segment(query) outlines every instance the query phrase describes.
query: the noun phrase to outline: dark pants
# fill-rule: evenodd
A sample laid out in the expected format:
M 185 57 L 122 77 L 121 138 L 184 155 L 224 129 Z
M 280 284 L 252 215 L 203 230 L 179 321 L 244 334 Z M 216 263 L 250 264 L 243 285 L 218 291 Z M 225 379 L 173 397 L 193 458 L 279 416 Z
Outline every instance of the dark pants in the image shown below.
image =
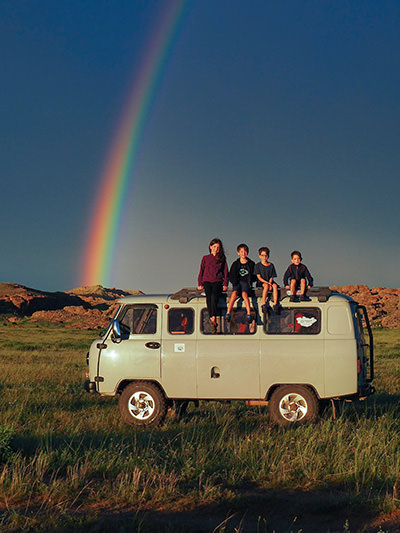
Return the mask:
M 222 292 L 222 282 L 204 282 L 204 289 L 206 294 L 207 308 L 209 313 L 209 317 L 217 316 L 218 311 L 217 308 L 219 298 Z

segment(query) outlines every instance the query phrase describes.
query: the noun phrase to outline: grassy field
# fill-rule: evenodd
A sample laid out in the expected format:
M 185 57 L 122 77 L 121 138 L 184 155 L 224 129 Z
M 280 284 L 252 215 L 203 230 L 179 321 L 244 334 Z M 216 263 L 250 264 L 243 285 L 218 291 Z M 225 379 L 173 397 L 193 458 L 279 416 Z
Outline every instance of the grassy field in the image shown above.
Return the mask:
M 285 430 L 271 427 L 265 408 L 246 407 L 243 402 L 222 403 L 201 401 L 199 407 L 190 406 L 187 417 L 180 420 L 172 413 L 162 427 L 150 430 L 135 430 L 121 423 L 115 400 L 98 398 L 83 391 L 86 351 L 97 333 L 50 324 L 23 322 L 14 326 L 4 320 L 0 324 L 0 390 L 1 400 L 0 441 L 0 531 L 73 531 L 210 532 L 240 531 L 245 532 L 400 531 L 400 424 L 399 411 L 400 389 L 400 330 L 375 330 L 376 362 L 375 396 L 361 403 L 336 403 L 336 418 L 327 410 L 316 425 Z

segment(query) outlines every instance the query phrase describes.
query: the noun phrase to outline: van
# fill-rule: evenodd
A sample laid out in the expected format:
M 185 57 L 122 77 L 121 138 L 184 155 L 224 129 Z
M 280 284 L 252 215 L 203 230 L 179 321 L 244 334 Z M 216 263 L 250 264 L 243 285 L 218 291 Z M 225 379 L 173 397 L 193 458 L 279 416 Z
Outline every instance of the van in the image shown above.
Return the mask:
M 228 322 L 225 317 L 229 292 L 220 297 L 217 332 L 210 325 L 204 294 L 194 288 L 185 288 L 171 295 L 138 295 L 122 298 L 116 314 L 102 337 L 93 342 L 87 355 L 88 370 L 85 390 L 104 396 L 119 396 L 119 410 L 124 421 L 130 425 L 147 426 L 161 423 L 172 404 L 185 405 L 190 400 L 245 400 L 250 405 L 267 405 L 272 423 L 284 426 L 316 422 L 320 404 L 330 399 L 363 399 L 373 393 L 373 337 L 366 309 L 351 298 L 324 287 L 308 289 L 306 301 L 292 303 L 285 288 L 280 289 L 281 307 L 275 312 L 268 301 L 267 313 L 261 313 L 261 288 L 254 289 L 250 321 L 241 299 L 237 301 Z

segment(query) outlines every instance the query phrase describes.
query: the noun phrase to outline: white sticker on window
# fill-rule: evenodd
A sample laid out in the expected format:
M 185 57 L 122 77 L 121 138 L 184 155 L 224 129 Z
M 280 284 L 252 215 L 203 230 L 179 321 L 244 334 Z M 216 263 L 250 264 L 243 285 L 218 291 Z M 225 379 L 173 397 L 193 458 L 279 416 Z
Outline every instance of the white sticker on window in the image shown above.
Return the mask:
M 300 326 L 305 327 L 307 328 L 312 326 L 318 320 L 314 317 L 303 317 L 305 316 L 296 318 L 296 321 Z
M 185 344 L 181 343 L 176 343 L 174 346 L 174 351 L 177 352 L 185 352 Z

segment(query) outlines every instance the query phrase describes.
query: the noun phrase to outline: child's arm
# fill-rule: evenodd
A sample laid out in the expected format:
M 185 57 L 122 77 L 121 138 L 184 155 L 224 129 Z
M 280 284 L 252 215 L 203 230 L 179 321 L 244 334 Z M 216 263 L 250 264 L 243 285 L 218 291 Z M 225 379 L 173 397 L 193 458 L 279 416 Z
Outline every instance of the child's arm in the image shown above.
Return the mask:
M 267 284 L 270 289 L 272 285 L 270 281 L 266 281 L 265 278 L 264 280 L 260 274 L 257 274 L 257 279 L 263 284 Z
M 225 292 L 227 291 L 229 282 L 228 271 L 227 263 L 225 262 L 224 268 L 223 283 L 223 291 Z
M 312 287 L 313 285 L 313 279 L 307 267 L 305 265 L 305 275 L 307 279 L 308 283 L 308 288 Z
M 288 283 L 289 281 L 290 276 L 291 278 L 290 267 L 291 266 L 289 266 L 286 271 L 283 278 L 283 283 L 288 290 L 289 287 Z
M 203 285 L 203 277 L 205 265 L 205 257 L 203 256 L 201 263 L 200 269 L 198 277 L 198 290 L 203 290 L 204 286 Z

